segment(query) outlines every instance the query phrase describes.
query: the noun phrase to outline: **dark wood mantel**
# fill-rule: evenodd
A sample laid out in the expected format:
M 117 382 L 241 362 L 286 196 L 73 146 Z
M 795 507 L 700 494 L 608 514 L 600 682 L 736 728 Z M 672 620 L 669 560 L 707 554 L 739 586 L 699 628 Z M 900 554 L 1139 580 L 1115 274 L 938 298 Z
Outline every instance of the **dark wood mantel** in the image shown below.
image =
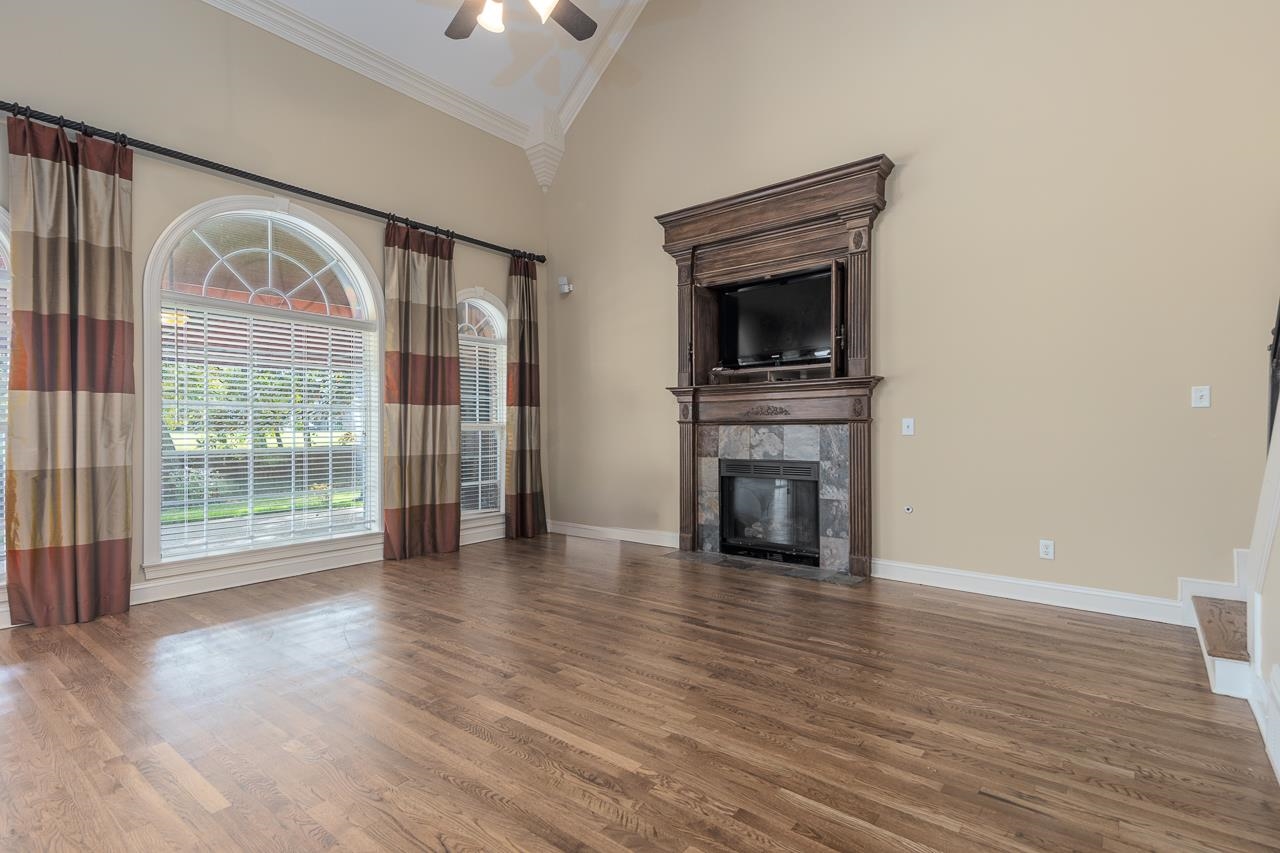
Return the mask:
M 850 424 L 850 572 L 869 577 L 871 556 L 870 424 L 872 391 L 882 379 L 871 372 L 871 237 L 875 220 L 885 206 L 885 185 L 894 163 L 881 155 L 659 216 L 665 235 L 664 248 L 677 261 L 678 313 L 678 383 L 669 389 L 679 403 L 681 492 L 681 549 L 695 550 L 698 479 L 696 432 L 700 424 Z M 726 286 L 828 266 L 832 272 L 832 355 L 830 363 L 793 369 L 727 370 L 719 365 L 719 291 Z

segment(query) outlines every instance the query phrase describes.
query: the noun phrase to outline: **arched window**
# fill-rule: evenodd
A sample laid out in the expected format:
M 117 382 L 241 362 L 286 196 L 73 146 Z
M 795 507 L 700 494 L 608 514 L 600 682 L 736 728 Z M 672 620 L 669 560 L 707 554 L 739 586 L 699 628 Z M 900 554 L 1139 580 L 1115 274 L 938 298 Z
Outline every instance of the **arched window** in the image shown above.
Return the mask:
M 149 561 L 167 562 L 216 553 L 326 539 L 380 529 L 378 472 L 380 355 L 377 305 L 369 282 L 341 241 L 302 218 L 271 210 L 228 210 L 192 218 L 162 239 L 158 282 L 147 281 L 158 293 L 159 411 L 148 411 L 148 418 L 159 418 L 159 475 L 158 534 L 149 534 Z
M 10 228 L 9 214 L 0 207 L 0 484 L 6 481 L 8 409 L 8 384 L 10 360 L 11 315 L 12 304 L 11 295 Z M 4 489 L 0 489 L 0 579 L 4 578 L 6 565 L 5 500 Z
M 461 506 L 464 514 L 498 513 L 503 510 L 503 470 L 505 451 L 505 381 L 506 365 L 505 336 L 506 322 L 501 307 L 480 290 L 465 291 L 458 305 L 462 435 L 461 474 Z

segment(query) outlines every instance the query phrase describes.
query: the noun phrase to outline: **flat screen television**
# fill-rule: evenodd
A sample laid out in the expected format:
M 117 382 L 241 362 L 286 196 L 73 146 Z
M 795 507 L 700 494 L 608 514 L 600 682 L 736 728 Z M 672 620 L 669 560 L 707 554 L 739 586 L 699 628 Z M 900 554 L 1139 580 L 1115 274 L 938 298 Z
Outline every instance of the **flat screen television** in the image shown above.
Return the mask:
M 743 285 L 722 292 L 720 302 L 721 367 L 732 368 L 758 366 L 815 363 L 829 360 L 831 356 L 831 276 L 828 269 L 774 280 Z

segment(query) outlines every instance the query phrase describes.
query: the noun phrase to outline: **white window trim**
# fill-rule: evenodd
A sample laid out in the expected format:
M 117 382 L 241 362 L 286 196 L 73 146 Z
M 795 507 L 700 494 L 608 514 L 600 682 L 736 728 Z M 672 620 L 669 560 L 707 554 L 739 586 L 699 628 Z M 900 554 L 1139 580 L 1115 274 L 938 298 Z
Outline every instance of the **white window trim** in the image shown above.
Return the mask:
M 499 458 L 500 508 L 496 510 L 471 511 L 462 513 L 461 530 L 461 541 L 463 545 L 505 538 L 506 509 L 500 507 L 505 505 L 505 469 L 508 435 L 504 412 L 502 438 L 503 446 Z M 481 301 L 494 309 L 502 325 L 502 346 L 507 347 L 507 310 L 503 301 L 491 291 L 481 287 L 471 287 L 458 292 L 456 296 L 457 304 L 470 300 Z M 502 394 L 505 399 L 505 368 L 504 364 Z
M 378 353 L 385 349 L 381 282 L 367 258 L 342 230 L 314 212 L 278 196 L 245 195 L 218 198 L 193 207 L 169 225 L 153 245 L 144 270 L 143 318 L 143 472 L 142 485 L 143 533 L 142 570 L 149 580 L 203 572 L 224 572 L 233 567 L 250 567 L 286 561 L 304 571 L 316 571 L 382 559 L 383 532 L 362 532 L 315 541 L 243 550 L 236 552 L 167 560 L 160 557 L 161 461 L 161 325 L 162 282 L 169 257 L 186 234 L 212 216 L 236 212 L 282 214 L 304 223 L 335 250 L 347 267 L 356 272 L 369 292 L 363 294 L 372 320 L 376 321 Z M 375 408 L 379 416 L 379 457 L 381 452 L 382 381 L 377 381 Z M 380 481 L 375 479 L 375 493 L 380 489 Z

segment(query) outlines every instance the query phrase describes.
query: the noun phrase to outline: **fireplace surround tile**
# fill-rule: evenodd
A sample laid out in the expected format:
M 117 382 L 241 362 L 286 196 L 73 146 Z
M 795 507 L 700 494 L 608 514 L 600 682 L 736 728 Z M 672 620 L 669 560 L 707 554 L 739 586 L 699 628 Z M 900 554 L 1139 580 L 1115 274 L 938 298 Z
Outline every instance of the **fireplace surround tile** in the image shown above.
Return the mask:
M 842 573 L 849 573 L 849 550 L 850 544 L 848 538 L 829 537 L 823 536 L 820 541 L 820 564 L 822 568 Z
M 697 454 L 699 458 L 712 457 L 720 456 L 720 429 L 715 425 L 702 424 L 697 426 Z
M 719 457 L 731 459 L 751 459 L 750 449 L 751 445 L 751 427 L 744 425 L 719 426 Z
M 817 461 L 821 460 L 820 449 L 820 439 L 821 427 L 814 425 L 784 425 L 783 430 L 783 458 L 789 461 Z
M 698 486 L 700 491 L 704 491 L 718 495 L 720 486 L 719 458 L 712 456 L 699 458 L 699 481 Z
M 783 435 L 783 428 L 779 426 L 759 426 L 750 428 L 750 459 L 757 460 L 767 460 L 782 459 L 784 446 Z
M 824 538 L 835 538 L 847 540 L 849 536 L 849 511 L 848 500 L 819 498 L 819 525 L 820 535 Z
M 717 522 L 716 524 L 699 524 L 698 528 L 699 532 L 699 549 L 704 552 L 717 553 L 720 551 L 720 528 Z

